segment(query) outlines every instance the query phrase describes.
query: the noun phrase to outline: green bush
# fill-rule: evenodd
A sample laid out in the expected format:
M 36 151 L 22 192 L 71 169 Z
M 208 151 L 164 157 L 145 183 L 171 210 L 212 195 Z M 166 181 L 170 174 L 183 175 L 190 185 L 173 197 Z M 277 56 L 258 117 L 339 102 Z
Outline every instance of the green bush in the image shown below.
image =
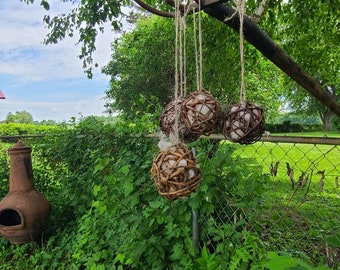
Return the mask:
M 31 124 L 6 123 L 6 124 L 2 123 L 1 125 L 0 123 L 0 136 L 5 136 L 26 135 L 43 135 L 50 132 L 51 130 L 55 130 L 57 129 L 62 130 L 64 126 L 46 126 Z
M 340 131 L 340 117 L 335 116 L 332 118 L 332 122 L 333 128 L 339 131 Z
M 86 118 L 77 125 L 60 132 L 51 133 L 32 145 L 34 177 L 37 189 L 43 193 L 52 203 L 52 215 L 40 243 L 30 243 L 19 246 L 10 245 L 5 239 L 0 238 L 0 251 L 1 269 L 210 269 L 260 269 L 267 261 L 272 262 L 273 258 L 268 256 L 266 246 L 259 238 L 256 228 L 251 226 L 261 213 L 261 198 L 266 187 L 267 178 L 254 169 L 259 165 L 253 160 L 231 158 L 235 147 L 230 144 L 217 144 L 205 139 L 192 143 L 191 147 L 195 147 L 199 164 L 204 176 L 201 186 L 187 198 L 169 201 L 158 194 L 157 190 L 150 177 L 150 170 L 153 159 L 158 151 L 157 140 L 144 136 L 155 129 L 155 120 L 146 114 L 136 123 L 121 121 L 113 125 L 107 124 L 101 119 L 90 117 Z M 192 235 L 192 214 L 194 210 L 199 214 L 200 236 L 199 251 L 193 246 Z M 6 177 L 5 166 L 0 173 L 1 177 Z M 6 156 L 2 162 L 0 154 L 0 161 L 6 165 Z M 227 201 L 220 200 L 227 197 Z
M 274 123 L 276 124 L 270 123 L 266 123 L 266 127 L 265 128 L 272 133 L 297 132 L 308 132 L 319 131 L 323 129 L 322 125 L 313 123 L 308 124 L 298 123 L 293 123 L 290 121 L 285 121 L 282 123 Z
M 7 138 L 0 138 L 2 142 L 9 143 L 13 143 L 17 142 L 19 138 L 14 136 L 25 136 L 23 135 L 30 136 L 42 136 L 46 135 L 52 132 L 57 132 L 55 131 L 61 132 L 63 131 L 65 127 L 61 125 L 55 126 L 47 126 L 31 124 L 8 123 L 4 124 L 4 123 L 0 123 L 0 136 L 4 136 Z M 32 139 L 27 138 L 24 140 L 32 142 Z M 15 138 L 11 138 L 12 135 Z
M 4 197 L 5 195 L 8 191 L 9 187 L 8 188 L 9 170 L 9 160 L 7 152 L 7 144 L 0 143 L 0 198 Z

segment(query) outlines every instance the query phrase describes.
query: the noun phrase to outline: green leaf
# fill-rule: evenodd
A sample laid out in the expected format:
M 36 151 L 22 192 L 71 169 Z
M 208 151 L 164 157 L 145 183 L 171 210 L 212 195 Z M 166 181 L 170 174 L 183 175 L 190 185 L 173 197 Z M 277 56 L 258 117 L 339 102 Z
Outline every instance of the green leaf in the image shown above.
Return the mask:
M 93 188 L 93 195 L 96 196 L 97 196 L 100 190 L 101 190 L 101 186 L 97 185 L 96 184 Z
M 221 269 L 220 263 L 215 259 L 215 254 L 209 254 L 208 250 L 207 250 L 206 246 L 204 246 L 201 252 L 201 257 L 196 260 L 199 264 L 200 265 L 200 269 L 213 270 Z
M 101 201 L 93 201 L 92 203 L 92 207 L 96 208 L 99 212 L 99 213 L 103 213 L 107 211 L 107 207 L 105 203 Z
M 326 237 L 326 241 L 330 246 L 338 248 L 340 247 L 340 233 L 335 235 L 334 235 L 327 238 Z
M 126 164 L 128 165 L 124 165 L 120 170 L 120 173 L 121 171 L 124 175 L 128 175 L 130 170 L 130 165 Z
M 133 192 L 134 187 L 133 183 L 130 181 L 125 181 L 123 186 L 124 192 L 124 196 L 126 197 L 131 194 L 132 190 Z
M 180 243 L 176 243 L 173 248 L 173 252 L 170 256 L 171 259 L 174 260 L 180 260 L 183 256 L 183 245 Z
M 47 1 L 43 0 L 42 0 L 40 5 L 43 6 L 44 9 L 48 11 L 50 8 L 49 3 Z
M 123 254 L 117 254 L 113 262 L 116 263 L 122 263 L 122 265 L 125 261 L 125 255 Z
M 200 209 L 199 208 L 201 204 L 201 197 L 199 196 L 192 196 L 189 200 L 189 206 L 194 210 Z
M 203 259 L 207 261 L 209 258 L 209 254 L 207 250 L 206 246 L 204 246 L 201 252 L 201 256 Z
M 155 209 L 159 209 L 163 204 L 164 203 L 160 200 L 155 200 L 157 201 L 153 201 L 149 202 L 150 207 Z
M 285 255 L 281 256 L 273 252 L 268 252 L 269 261 L 264 265 L 270 270 L 294 270 L 292 269 L 299 270 L 305 270 L 312 269 L 312 267 L 304 262 L 296 258 L 294 258 L 288 255 Z

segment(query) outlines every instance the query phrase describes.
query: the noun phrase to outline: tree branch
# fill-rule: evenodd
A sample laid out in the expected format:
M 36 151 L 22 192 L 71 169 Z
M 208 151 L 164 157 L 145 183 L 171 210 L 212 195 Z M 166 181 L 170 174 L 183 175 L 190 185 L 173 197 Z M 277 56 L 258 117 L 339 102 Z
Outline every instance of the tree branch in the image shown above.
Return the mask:
M 247 16 L 245 16 L 243 21 L 244 29 L 243 34 L 246 40 L 250 43 L 257 49 L 267 58 L 301 86 L 337 115 L 340 117 L 340 105 L 327 89 L 323 88 L 321 84 L 304 71 L 295 61 Z M 240 27 L 240 21 L 239 16 L 232 7 L 222 4 L 224 1 L 229 2 L 229 0 L 224 0 L 203 6 L 202 9 L 209 15 L 219 20 L 239 33 Z M 147 11 L 160 16 L 173 18 L 176 14 L 158 10 L 146 4 L 140 0 L 133 0 Z M 193 13 L 199 10 L 196 5 L 180 5 L 180 9 L 183 14 Z M 266 8 L 266 0 L 262 0 L 260 5 L 255 14 L 260 19 Z M 166 2 L 172 6 L 176 5 L 175 4 L 174 0 L 166 0 Z M 227 20 L 226 18 L 231 18 Z
M 262 16 L 263 16 L 265 12 L 268 8 L 267 0 L 262 0 L 259 6 L 255 12 L 251 15 L 249 17 L 254 23 L 259 24 L 261 22 Z
M 308 74 L 280 47 L 263 31 L 252 21 L 245 15 L 243 23 L 244 29 L 243 34 L 245 39 L 257 49 L 267 58 L 284 72 L 291 78 L 332 111 L 338 116 L 340 117 L 340 105 L 328 90 L 322 87 L 322 85 Z M 207 14 L 222 22 L 236 31 L 239 32 L 240 28 L 240 20 L 238 15 L 232 7 L 218 3 L 207 6 L 204 10 Z M 232 18 L 227 21 L 226 18 Z
M 182 15 L 185 14 L 191 14 L 196 12 L 199 11 L 199 7 L 197 3 L 190 5 L 186 5 L 180 4 L 179 6 L 179 10 L 180 10 Z M 175 7 L 175 1 L 173 0 L 165 0 L 165 2 L 173 7 Z
M 162 11 L 155 8 L 147 4 L 140 0 L 134 0 L 136 3 L 146 10 L 154 14 L 162 17 L 173 18 L 175 17 L 175 13 Z

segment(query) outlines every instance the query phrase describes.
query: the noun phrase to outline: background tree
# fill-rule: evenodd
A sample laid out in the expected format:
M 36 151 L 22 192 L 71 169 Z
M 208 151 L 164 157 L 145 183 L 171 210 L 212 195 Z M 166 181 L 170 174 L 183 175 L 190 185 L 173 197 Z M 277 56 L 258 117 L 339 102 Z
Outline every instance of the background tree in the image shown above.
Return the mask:
M 273 6 L 268 11 L 268 16 L 265 17 L 264 23 L 265 27 L 288 53 L 310 74 L 326 88 L 335 97 L 340 101 L 340 97 L 338 93 L 340 76 L 340 48 L 339 44 L 340 38 L 340 24 L 339 19 L 340 13 L 337 2 L 332 0 L 323 1 L 311 0 L 309 1 L 290 1 Z M 285 97 L 291 108 L 294 112 L 306 115 L 313 115 L 318 116 L 323 123 L 326 130 L 330 129 L 331 119 L 335 115 L 328 109 L 313 97 L 301 90 L 301 87 L 284 75 L 285 91 Z
M 6 122 L 9 123 L 17 123 L 28 124 L 33 123 L 33 119 L 32 115 L 28 112 L 24 110 L 22 111 L 16 111 L 13 115 L 10 111 L 8 114 L 6 118 Z
M 171 97 L 174 79 L 174 60 L 172 56 L 174 52 L 174 31 L 170 30 L 172 26 L 172 21 L 163 19 L 155 16 L 149 19 L 143 19 L 138 22 L 135 30 L 130 33 L 125 34 L 121 40 L 117 41 L 113 44 L 113 52 L 111 61 L 103 70 L 104 73 L 111 76 L 110 89 L 106 91 L 108 102 L 107 107 L 109 111 L 120 111 L 126 114 L 133 116 L 136 112 L 145 110 L 144 104 L 137 103 L 141 96 L 145 96 L 149 101 L 152 96 L 165 102 Z
M 140 95 L 151 101 L 158 100 L 162 107 L 174 97 L 175 71 L 175 34 L 174 23 L 172 19 L 165 19 L 158 16 L 154 16 L 139 21 L 132 32 L 124 35 L 121 39 L 114 43 L 113 48 L 112 60 L 103 70 L 105 74 L 111 75 L 110 89 L 107 90 L 107 108 L 111 111 L 120 111 L 131 117 L 135 117 L 137 112 L 144 112 L 146 107 L 143 103 L 138 102 Z M 203 70 L 203 86 L 224 103 L 239 102 L 239 97 L 241 64 L 240 63 L 239 38 L 231 30 L 204 14 L 202 20 Z M 281 95 L 277 78 L 278 69 L 274 67 L 251 46 L 246 46 L 246 83 L 248 90 L 248 96 L 250 100 L 262 104 L 268 113 L 272 115 L 276 113 L 280 104 L 278 97 Z M 194 31 L 193 18 L 188 17 L 186 27 L 186 66 L 187 92 L 197 90 L 196 75 L 196 57 L 195 44 L 197 35 Z
M 325 82 L 324 86 L 331 86 L 335 94 L 338 88 L 339 60 L 339 24 L 338 20 L 339 12 L 336 1 L 330 0 L 320 2 L 315 0 L 305 1 L 284 1 L 270 0 L 266 1 L 250 0 L 247 3 L 248 12 L 251 13 L 262 7 L 267 11 L 261 22 L 261 27 L 270 32 L 276 41 L 280 41 L 283 48 L 310 74 L 320 82 Z M 104 30 L 103 24 L 108 21 L 114 30 L 121 30 L 122 23 L 121 19 L 124 14 L 121 8 L 134 5 L 131 1 L 105 0 L 75 2 L 71 0 L 62 0 L 62 2 L 74 2 L 74 8 L 68 13 L 53 17 L 47 13 L 44 20 L 50 31 L 45 40 L 46 44 L 59 42 L 68 36 L 73 36 L 76 31 L 80 33 L 79 42 L 81 46 L 81 52 L 79 56 L 82 61 L 88 77 L 92 77 L 92 68 L 98 65 L 92 60 L 92 54 L 96 47 L 95 43 L 97 35 Z M 169 9 L 170 5 L 164 5 L 160 2 L 146 0 L 145 2 L 158 8 Z M 217 50 L 207 52 L 218 54 L 219 59 L 225 59 L 226 55 Z M 47 0 L 41 0 L 41 4 L 47 11 L 50 7 Z M 226 84 L 220 81 L 218 82 L 225 87 L 233 87 L 232 79 Z M 212 43 L 224 38 L 223 32 L 219 32 L 219 38 L 210 40 Z M 293 87 L 299 91 L 298 95 L 306 96 L 307 94 L 298 87 Z M 212 66 L 218 65 L 220 61 L 211 62 Z M 21 0 L 27 3 L 31 3 L 35 0 Z M 283 85 L 291 89 L 290 82 Z M 210 72 L 215 78 L 219 77 L 214 72 Z M 224 91 L 223 89 L 216 87 L 216 91 Z M 208 87 L 211 81 L 206 79 Z M 211 24 L 210 31 L 215 31 Z M 265 87 L 265 89 L 275 89 L 272 87 Z M 216 59 L 217 57 L 209 57 L 209 59 Z M 228 63 L 235 65 L 235 61 Z M 290 95 L 295 99 L 296 95 Z M 248 76 L 252 74 L 249 70 Z M 209 67 L 207 63 L 205 69 Z M 277 72 L 272 78 L 276 77 Z M 257 77 L 253 74 L 252 78 Z
M 41 125 L 55 126 L 59 124 L 54 120 L 49 119 L 47 120 L 43 120 L 39 122 L 36 122 L 36 124 Z

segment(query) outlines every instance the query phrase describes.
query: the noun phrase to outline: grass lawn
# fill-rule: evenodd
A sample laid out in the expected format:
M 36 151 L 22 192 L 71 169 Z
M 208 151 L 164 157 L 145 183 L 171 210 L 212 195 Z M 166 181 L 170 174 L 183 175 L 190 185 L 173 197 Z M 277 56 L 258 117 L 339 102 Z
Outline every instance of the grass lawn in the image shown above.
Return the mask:
M 248 158 L 254 158 L 261 167 L 262 167 L 263 173 L 270 173 L 270 165 L 279 162 L 276 178 L 275 178 L 286 183 L 288 186 L 292 184 L 287 174 L 287 162 L 292 169 L 294 169 L 294 178 L 296 182 L 301 174 L 312 176 L 312 184 L 318 184 L 321 177 L 322 176 L 320 172 L 324 171 L 325 178 L 324 181 L 324 188 L 333 189 L 335 188 L 335 181 L 336 177 L 340 177 L 340 146 L 330 145 L 298 144 L 290 143 L 257 142 L 257 143 L 250 145 L 236 145 L 236 150 L 233 155 Z
M 277 248 L 298 256 L 305 253 L 316 262 L 322 257 L 335 256 L 336 249 L 327 251 L 328 246 L 324 243 L 328 237 L 340 233 L 340 218 L 340 145 L 326 145 L 291 143 L 258 142 L 251 145 L 244 145 L 234 144 L 236 149 L 233 153 L 234 157 L 249 158 L 255 162 L 254 168 L 260 169 L 265 174 L 270 175 L 266 190 L 263 195 L 263 216 L 258 218 L 258 223 L 263 229 L 264 240 Z M 304 133 L 271 134 L 279 136 L 299 136 L 320 137 L 324 136 L 340 138 L 340 132 L 311 132 Z M 294 188 L 287 172 L 287 162 L 294 171 Z M 270 174 L 270 166 L 279 161 L 276 177 Z M 304 187 L 297 185 L 300 177 L 306 178 Z

